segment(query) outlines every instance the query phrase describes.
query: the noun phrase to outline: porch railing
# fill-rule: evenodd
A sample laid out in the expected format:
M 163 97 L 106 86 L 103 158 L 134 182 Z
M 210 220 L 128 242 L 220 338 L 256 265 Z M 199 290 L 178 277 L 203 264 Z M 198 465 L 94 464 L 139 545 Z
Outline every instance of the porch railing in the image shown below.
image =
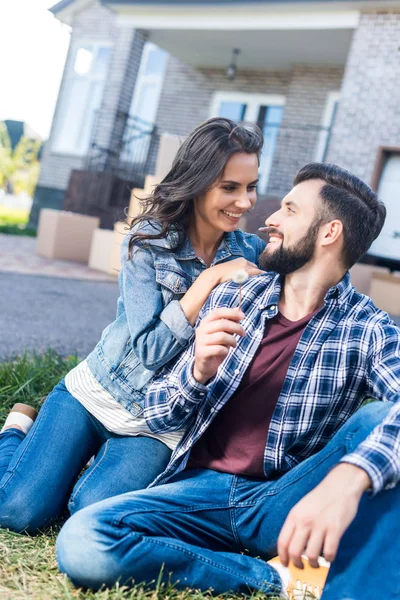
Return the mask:
M 93 172 L 105 172 L 112 173 L 123 180 L 133 182 L 139 187 L 143 181 L 145 176 L 150 173 L 155 160 L 159 139 L 159 135 L 156 126 L 136 116 L 130 115 L 118 110 L 107 144 L 102 139 L 102 124 L 107 118 L 104 112 L 98 111 L 93 128 L 93 133 L 85 163 L 85 170 Z

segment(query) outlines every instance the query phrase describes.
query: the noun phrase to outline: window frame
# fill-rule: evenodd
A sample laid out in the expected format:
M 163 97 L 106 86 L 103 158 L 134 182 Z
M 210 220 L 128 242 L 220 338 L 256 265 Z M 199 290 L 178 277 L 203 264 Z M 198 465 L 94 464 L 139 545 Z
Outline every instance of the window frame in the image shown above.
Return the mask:
M 107 70 L 103 75 L 94 73 L 91 75 L 80 75 L 74 72 L 74 67 L 78 49 L 89 46 L 94 48 L 94 57 L 100 48 L 108 48 L 112 51 L 114 45 L 111 41 L 93 40 L 83 38 L 72 42 L 70 58 L 67 65 L 67 70 L 59 99 L 57 105 L 57 113 L 55 123 L 54 133 L 52 133 L 51 148 L 51 153 L 67 156 L 81 158 L 85 156 L 89 149 L 89 145 L 85 148 L 82 146 L 74 149 L 63 144 L 63 140 L 60 136 L 65 123 L 65 115 L 68 108 L 67 103 L 69 90 L 75 81 L 87 80 L 89 87 L 98 81 L 103 83 L 102 96 L 103 97 L 108 74 L 111 65 L 112 57 L 112 52 Z

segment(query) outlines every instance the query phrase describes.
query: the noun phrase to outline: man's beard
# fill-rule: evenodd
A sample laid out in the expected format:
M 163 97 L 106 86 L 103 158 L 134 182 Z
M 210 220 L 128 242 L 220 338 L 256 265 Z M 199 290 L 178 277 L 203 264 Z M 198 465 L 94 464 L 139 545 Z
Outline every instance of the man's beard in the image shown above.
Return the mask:
M 314 256 L 316 242 L 321 224 L 321 220 L 317 219 L 309 228 L 305 235 L 296 243 L 294 247 L 284 248 L 282 239 L 280 247 L 271 252 L 267 247 L 259 258 L 259 262 L 260 268 L 266 271 L 273 271 L 283 276 L 287 275 L 302 268 L 306 264 L 311 261 Z

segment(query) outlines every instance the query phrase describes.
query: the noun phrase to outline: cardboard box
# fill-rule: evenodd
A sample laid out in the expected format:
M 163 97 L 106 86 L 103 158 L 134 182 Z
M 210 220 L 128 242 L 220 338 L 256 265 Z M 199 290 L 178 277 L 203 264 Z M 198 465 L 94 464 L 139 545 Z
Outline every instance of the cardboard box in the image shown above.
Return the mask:
M 129 231 L 125 222 L 117 222 L 114 226 L 114 230 L 108 230 L 98 229 L 94 232 L 89 261 L 89 267 L 117 277 L 121 267 L 120 254 L 122 241 Z
M 351 282 L 358 292 L 370 296 L 372 277 L 376 274 L 380 273 L 385 274 L 389 274 L 388 269 L 379 266 L 357 263 L 350 269 Z
M 184 137 L 168 134 L 161 134 L 160 139 L 156 163 L 155 174 L 161 181 L 170 170 L 174 159 L 178 150 L 185 138 Z
M 400 276 L 378 273 L 374 273 L 371 280 L 370 296 L 376 306 L 394 316 L 400 316 Z
M 87 264 L 89 259 L 93 234 L 100 222 L 100 218 L 47 208 L 40 211 L 36 246 L 36 253 L 41 256 L 52 259 L 58 259 L 77 262 Z
M 134 218 L 140 214 L 141 210 L 140 199 L 148 197 L 152 192 L 154 188 L 161 180 L 157 177 L 152 175 L 147 175 L 145 181 L 144 188 L 134 188 L 131 192 L 130 201 L 128 211 L 127 222 L 130 223 Z

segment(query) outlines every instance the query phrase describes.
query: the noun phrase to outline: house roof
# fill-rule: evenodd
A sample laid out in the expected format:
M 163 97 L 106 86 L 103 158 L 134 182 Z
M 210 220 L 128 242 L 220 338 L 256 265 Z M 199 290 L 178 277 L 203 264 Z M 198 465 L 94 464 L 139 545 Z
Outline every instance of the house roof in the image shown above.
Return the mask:
M 100 0 L 102 4 L 111 5 L 127 5 L 132 4 L 139 5 L 137 4 L 148 5 L 154 4 L 163 5 L 184 5 L 193 4 L 202 5 L 207 4 L 224 5 L 245 3 L 247 0 Z M 349 0 L 251 0 L 252 3 L 288 4 L 299 3 L 305 3 L 309 4 L 311 2 L 320 3 L 330 3 L 345 2 Z M 354 2 L 377 1 L 375 0 L 351 0 Z M 74 0 L 63 0 L 68 3 Z
M 60 0 L 60 1 L 48 9 L 54 14 L 58 14 L 57 13 L 65 8 L 74 2 L 76 0 Z

